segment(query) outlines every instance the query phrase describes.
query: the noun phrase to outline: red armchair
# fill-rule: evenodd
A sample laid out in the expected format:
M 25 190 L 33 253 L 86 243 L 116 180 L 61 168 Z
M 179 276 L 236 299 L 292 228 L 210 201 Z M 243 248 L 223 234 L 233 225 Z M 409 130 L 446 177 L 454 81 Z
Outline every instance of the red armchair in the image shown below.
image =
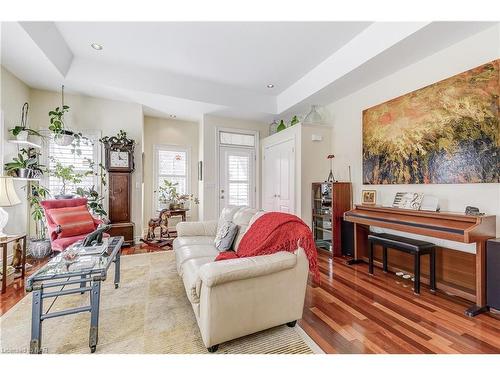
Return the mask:
M 82 206 L 87 204 L 87 198 L 75 198 L 73 199 L 45 200 L 40 202 L 40 204 L 44 210 L 49 234 L 51 243 L 52 250 L 60 252 L 79 240 L 85 238 L 88 233 L 70 237 L 64 237 L 60 238 L 57 230 L 57 226 L 51 219 L 50 215 L 47 215 L 47 211 L 51 209 L 67 207 L 73 207 Z M 103 223 L 103 221 L 93 217 L 94 224 L 94 231 L 99 224 Z M 108 233 L 104 233 L 104 237 L 109 237 Z

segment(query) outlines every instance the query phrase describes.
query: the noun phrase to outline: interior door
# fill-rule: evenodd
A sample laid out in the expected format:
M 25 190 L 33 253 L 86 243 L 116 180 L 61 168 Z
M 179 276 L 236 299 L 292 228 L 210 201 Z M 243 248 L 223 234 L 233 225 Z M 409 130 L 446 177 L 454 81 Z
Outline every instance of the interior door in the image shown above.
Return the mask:
M 220 163 L 219 174 L 219 212 L 225 207 L 246 206 L 255 208 L 255 193 L 256 189 L 255 180 L 255 153 L 254 149 L 237 147 L 231 147 L 221 146 L 219 159 Z
M 295 190 L 295 171 L 294 138 L 268 147 L 264 150 L 263 175 L 263 208 L 267 211 L 277 211 L 290 213 L 294 213 L 295 207 L 294 208 L 295 198 L 294 192 Z
M 277 210 L 281 212 L 294 213 L 294 203 L 295 195 L 294 197 L 295 178 L 294 173 L 295 171 L 294 166 L 295 162 L 294 147 L 294 140 L 292 139 L 279 145 L 279 180 L 277 192 Z

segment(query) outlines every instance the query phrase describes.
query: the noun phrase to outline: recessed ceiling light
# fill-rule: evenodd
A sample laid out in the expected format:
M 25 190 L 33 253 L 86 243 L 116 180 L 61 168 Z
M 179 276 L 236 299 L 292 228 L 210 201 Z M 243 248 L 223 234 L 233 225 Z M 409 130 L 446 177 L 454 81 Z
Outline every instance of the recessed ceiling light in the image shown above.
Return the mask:
M 270 89 L 274 88 L 274 84 L 267 84 L 267 86 L 266 87 Z
M 174 118 L 172 119 L 176 118 L 176 115 L 172 114 L 171 113 L 170 118 Z
M 93 48 L 96 50 L 102 50 L 103 48 L 103 46 L 97 43 L 92 43 L 91 46 Z

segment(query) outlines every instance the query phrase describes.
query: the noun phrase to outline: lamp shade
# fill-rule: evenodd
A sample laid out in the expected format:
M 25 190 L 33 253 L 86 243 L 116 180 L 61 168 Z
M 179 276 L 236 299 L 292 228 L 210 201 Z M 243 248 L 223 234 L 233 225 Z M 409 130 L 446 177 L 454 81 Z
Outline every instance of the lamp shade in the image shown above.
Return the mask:
M 0 176 L 0 207 L 7 207 L 16 205 L 21 203 L 21 202 L 15 191 L 13 183 L 13 178 L 6 176 Z

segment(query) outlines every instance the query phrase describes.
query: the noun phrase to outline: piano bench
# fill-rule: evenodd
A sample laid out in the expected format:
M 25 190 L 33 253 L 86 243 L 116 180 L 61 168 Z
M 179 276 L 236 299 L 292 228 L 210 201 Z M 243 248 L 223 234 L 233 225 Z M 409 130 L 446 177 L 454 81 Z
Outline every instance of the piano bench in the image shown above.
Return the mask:
M 395 249 L 401 251 L 411 254 L 414 258 L 414 294 L 420 294 L 420 257 L 423 255 L 429 254 L 430 258 L 430 288 L 433 293 L 436 289 L 435 260 L 435 245 L 432 243 L 423 241 L 385 233 L 372 233 L 368 235 L 369 247 L 369 273 L 373 276 L 373 248 L 375 243 L 383 246 L 383 271 L 387 273 L 387 248 Z

